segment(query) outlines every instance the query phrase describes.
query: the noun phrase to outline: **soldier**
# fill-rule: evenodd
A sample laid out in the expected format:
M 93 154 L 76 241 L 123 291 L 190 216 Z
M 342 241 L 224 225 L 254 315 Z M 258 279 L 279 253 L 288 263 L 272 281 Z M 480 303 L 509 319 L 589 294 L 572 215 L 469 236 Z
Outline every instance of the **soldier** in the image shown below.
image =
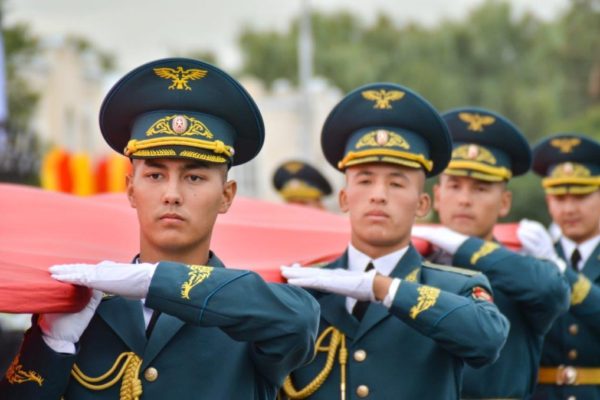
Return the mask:
M 305 162 L 293 160 L 285 162 L 277 168 L 273 177 L 273 185 L 284 200 L 288 203 L 304 205 L 320 209 L 325 208 L 322 202 L 322 198 L 331 194 L 332 189 L 326 178 L 315 168 Z
M 316 358 L 312 363 L 295 371 L 284 385 L 285 393 L 292 399 L 372 398 L 377 399 L 458 399 L 464 363 L 479 367 L 496 359 L 508 333 L 508 323 L 493 303 L 488 280 L 480 272 L 426 263 L 410 243 L 411 228 L 416 217 L 423 217 L 428 211 L 431 199 L 424 191 L 425 178 L 434 176 L 443 170 L 450 157 L 451 141 L 445 124 L 435 109 L 421 97 L 405 87 L 389 83 L 374 83 L 357 89 L 346 96 L 330 113 L 323 127 L 321 142 L 327 161 L 345 174 L 346 184 L 339 194 L 340 208 L 350 216 L 351 236 L 347 251 L 336 261 L 321 268 L 282 267 L 282 272 L 291 284 L 313 289 L 322 311 Z
M 565 275 L 572 289 L 569 311 L 556 321 L 546 336 L 542 353 L 538 384 L 533 398 L 537 400 L 595 400 L 600 399 L 600 192 L 600 143 L 579 134 L 564 133 L 546 139 L 534 147 L 533 170 L 542 177 L 542 185 L 545 189 L 547 206 L 553 221 L 560 227 L 561 235 L 555 246 L 544 229 L 540 229 L 526 249 L 533 255 L 546 258 L 560 257 L 568 263 Z
M 5 399 L 94 399 L 199 399 L 274 399 L 285 375 L 312 358 L 319 313 L 318 304 L 304 290 L 284 285 L 266 283 L 254 272 L 227 269 L 210 249 L 211 232 L 218 214 L 227 212 L 236 192 L 236 183 L 227 179 L 228 167 L 248 162 L 260 151 L 264 136 L 263 123 L 258 108 L 243 87 L 227 74 L 211 65 L 196 60 L 173 58 L 151 62 L 130 72 L 113 87 L 105 99 L 100 112 L 100 125 L 104 138 L 115 151 L 123 152 L 132 159 L 133 171 L 127 178 L 127 193 L 131 206 L 137 210 L 140 227 L 140 252 L 131 265 L 106 261 L 96 265 L 76 264 L 51 267 L 52 276 L 61 281 L 84 285 L 94 289 L 94 296 L 82 311 L 72 314 L 47 314 L 35 316 L 20 351 L 0 385 L 0 398 Z
M 434 206 L 444 227 L 418 227 L 412 232 L 415 236 L 424 238 L 438 248 L 429 258 L 433 261 L 447 263 L 480 271 L 486 275 L 492 285 L 495 303 L 510 322 L 510 333 L 499 359 L 494 363 L 479 369 L 465 367 L 462 394 L 463 399 L 528 399 L 535 386 L 543 339 L 554 320 L 568 308 L 569 289 L 566 280 L 555 263 L 509 251 L 494 240 L 493 229 L 499 218 L 507 215 L 511 206 L 512 194 L 507 188 L 507 183 L 511 177 L 524 174 L 530 169 L 531 150 L 524 136 L 510 121 L 498 114 L 484 109 L 467 107 L 445 113 L 443 117 L 448 125 L 454 144 L 451 161 L 434 187 Z M 533 222 L 524 220 L 519 226 L 518 237 L 525 243 Z M 564 262 L 558 265 L 564 270 Z

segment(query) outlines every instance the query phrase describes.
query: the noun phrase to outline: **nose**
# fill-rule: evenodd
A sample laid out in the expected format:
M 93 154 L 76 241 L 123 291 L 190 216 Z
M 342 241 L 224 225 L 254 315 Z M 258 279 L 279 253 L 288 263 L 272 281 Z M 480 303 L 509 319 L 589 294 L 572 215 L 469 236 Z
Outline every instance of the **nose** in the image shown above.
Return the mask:
M 462 187 L 459 191 L 458 196 L 458 200 L 460 205 L 463 206 L 470 206 L 472 202 L 472 199 L 471 194 L 469 190 Z
M 371 203 L 383 205 L 387 203 L 387 191 L 385 185 L 380 183 L 377 183 L 372 186 L 372 189 L 370 197 L 370 201 Z
M 170 179 L 167 183 L 163 197 L 163 205 L 181 205 L 182 199 L 178 182 L 176 179 Z

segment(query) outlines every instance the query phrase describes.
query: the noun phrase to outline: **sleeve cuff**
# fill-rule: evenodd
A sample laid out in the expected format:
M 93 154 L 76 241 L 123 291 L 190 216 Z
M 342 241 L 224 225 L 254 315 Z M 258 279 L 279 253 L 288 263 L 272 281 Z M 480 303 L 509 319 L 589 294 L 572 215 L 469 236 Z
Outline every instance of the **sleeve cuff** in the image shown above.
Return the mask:
M 399 286 L 402 280 L 398 278 L 394 278 L 391 283 L 387 294 L 383 300 L 383 302 L 382 302 L 385 307 L 389 309 L 391 306 L 398 290 Z

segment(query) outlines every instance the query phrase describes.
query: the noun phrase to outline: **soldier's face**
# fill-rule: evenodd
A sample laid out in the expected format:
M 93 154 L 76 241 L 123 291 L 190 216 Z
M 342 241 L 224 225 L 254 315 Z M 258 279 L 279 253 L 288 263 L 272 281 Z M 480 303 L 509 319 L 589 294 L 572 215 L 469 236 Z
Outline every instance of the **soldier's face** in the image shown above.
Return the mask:
M 600 234 L 600 189 L 590 194 L 582 195 L 565 194 L 567 195 L 547 195 L 546 198 L 549 212 L 554 222 L 560 227 L 563 234 L 568 238 L 578 243 L 583 242 L 599 234 Z
M 213 227 L 218 214 L 227 212 L 235 194 L 236 186 L 234 181 L 226 182 L 225 167 L 184 160 L 168 159 L 147 159 L 143 160 L 135 160 L 132 175 L 127 179 L 129 200 L 132 207 L 136 208 L 140 225 L 141 248 L 164 255 L 175 254 L 188 254 L 204 247 L 208 248 Z
M 492 231 L 499 218 L 507 215 L 510 210 L 512 196 L 510 192 L 506 190 L 505 183 L 499 182 L 486 182 L 467 177 L 459 177 L 442 174 L 439 183 L 434 186 L 434 209 L 438 212 L 441 224 L 460 233 L 481 238 L 488 240 L 492 239 Z
M 401 248 L 409 244 L 411 228 L 416 217 L 422 217 L 429 211 L 430 198 L 423 190 L 425 176 L 422 170 L 403 167 L 385 163 L 374 163 L 349 167 L 346 171 L 346 187 L 341 190 L 339 198 L 341 209 L 349 214 L 352 232 L 352 243 L 360 250 L 373 257 L 381 256 Z

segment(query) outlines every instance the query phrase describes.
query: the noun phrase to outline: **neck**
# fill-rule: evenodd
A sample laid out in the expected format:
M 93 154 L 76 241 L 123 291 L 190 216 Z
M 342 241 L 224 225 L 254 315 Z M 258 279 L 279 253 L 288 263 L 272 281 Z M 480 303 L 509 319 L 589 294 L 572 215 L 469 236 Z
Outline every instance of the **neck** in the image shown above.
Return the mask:
M 205 265 L 208 263 L 209 255 L 209 244 L 198 246 L 190 250 L 174 249 L 163 249 L 148 245 L 142 242 L 140 248 L 140 261 L 144 262 L 153 263 L 164 261 L 176 262 L 191 265 Z
M 407 239 L 395 244 L 382 246 L 361 242 L 353 238 L 351 241 L 352 244 L 356 249 L 370 257 L 373 260 L 395 252 L 404 248 L 410 244 L 410 239 Z

